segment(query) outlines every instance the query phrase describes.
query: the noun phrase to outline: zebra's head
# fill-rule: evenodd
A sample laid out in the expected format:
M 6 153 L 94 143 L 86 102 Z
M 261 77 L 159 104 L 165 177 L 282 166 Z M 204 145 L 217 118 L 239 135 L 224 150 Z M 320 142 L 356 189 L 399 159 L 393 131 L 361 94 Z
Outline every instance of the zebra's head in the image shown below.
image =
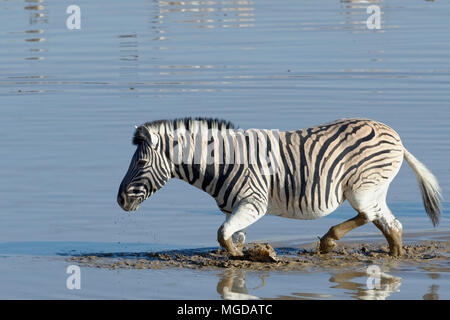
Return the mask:
M 164 154 L 161 150 L 161 137 L 159 134 L 152 132 L 144 125 L 137 128 L 132 142 L 137 146 L 136 151 L 133 156 L 127 172 L 120 185 L 117 198 L 118 203 L 123 210 L 128 211 L 132 211 L 137 210 L 140 204 L 163 186 L 168 181 L 171 176 L 171 172 L 169 164 Z

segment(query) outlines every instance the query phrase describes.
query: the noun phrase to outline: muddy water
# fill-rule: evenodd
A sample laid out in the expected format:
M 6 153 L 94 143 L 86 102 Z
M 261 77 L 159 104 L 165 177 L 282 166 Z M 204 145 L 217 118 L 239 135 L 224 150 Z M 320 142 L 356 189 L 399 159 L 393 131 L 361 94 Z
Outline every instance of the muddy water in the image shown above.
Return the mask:
M 440 181 L 445 199 L 449 199 L 450 173 L 448 166 L 450 127 L 450 68 L 450 45 L 448 39 L 450 3 L 443 1 L 350 1 L 328 0 L 306 1 L 177 1 L 139 0 L 128 3 L 121 1 L 0 1 L 0 297 L 5 298 L 221 298 L 216 289 L 219 282 L 228 283 L 228 274 L 238 280 L 245 274 L 249 294 L 261 297 L 334 298 L 355 298 L 355 291 L 329 285 L 334 273 L 317 270 L 306 275 L 298 272 L 161 269 L 116 269 L 82 267 L 82 290 L 76 291 L 66 289 L 68 257 L 91 253 L 152 252 L 216 247 L 216 232 L 223 219 L 213 200 L 199 191 L 179 181 L 171 181 L 132 215 L 123 213 L 115 202 L 116 192 L 133 151 L 130 141 L 134 125 L 150 120 L 197 115 L 225 118 L 244 128 L 256 127 L 285 130 L 306 127 L 344 117 L 366 117 L 385 122 L 397 130 L 410 151 L 432 169 Z M 355 215 L 350 206 L 345 205 L 331 216 L 315 221 L 296 221 L 266 216 L 248 230 L 249 241 L 302 243 L 313 242 L 333 225 Z M 403 168 L 392 185 L 389 199 L 390 207 L 403 223 L 406 232 L 428 232 L 413 240 L 421 241 L 433 238 L 436 232 L 450 232 L 447 200 L 440 228 L 433 230 L 424 212 L 415 178 L 409 168 Z M 395 275 L 403 277 L 400 289 L 387 298 L 449 298 L 448 271 L 426 267 L 400 267 Z M 67 6 L 77 4 L 81 10 L 81 30 L 70 30 L 66 28 Z M 379 5 L 382 13 L 381 30 L 367 30 L 368 4 Z M 350 233 L 356 237 L 372 237 L 380 233 L 371 224 Z M 364 285 L 364 277 L 349 279 L 350 287 Z
M 346 289 L 347 298 L 355 298 L 365 300 L 381 300 L 400 295 L 403 277 L 408 278 L 411 272 L 422 273 L 444 286 L 444 293 L 447 287 L 450 258 L 450 242 L 447 236 L 442 234 L 440 240 L 414 241 L 408 240 L 403 247 L 404 252 L 401 257 L 390 257 L 386 243 L 367 238 L 363 242 L 353 241 L 341 242 L 338 248 L 327 254 L 319 254 L 318 243 L 305 243 L 299 246 L 291 242 L 275 243 L 275 249 L 269 243 L 256 243 L 245 245 L 243 257 L 231 257 L 221 249 L 186 249 L 155 252 L 127 253 L 88 253 L 68 258 L 69 262 L 89 268 L 116 270 L 120 269 L 131 270 L 175 270 L 200 270 L 204 272 L 216 272 L 220 275 L 216 290 L 222 299 L 256 299 L 263 298 L 276 299 L 307 299 L 342 298 L 333 289 Z M 293 278 L 313 274 L 324 274 L 329 275 L 331 294 L 305 293 L 292 292 L 288 295 L 266 296 L 258 296 L 260 288 L 264 287 L 273 274 L 291 274 Z M 429 289 L 421 298 L 432 300 L 443 298 L 439 285 L 433 283 Z M 246 275 L 250 272 L 261 276 L 261 285 L 248 291 L 246 284 Z
M 448 254 L 450 250 L 449 241 L 420 241 L 403 247 L 404 253 L 400 258 L 392 257 L 388 254 L 388 249 L 386 245 L 381 243 L 343 244 L 332 253 L 322 254 L 316 249 L 307 249 L 310 245 L 297 248 L 283 247 L 275 249 L 268 243 L 254 243 L 246 245 L 243 257 L 231 257 L 222 249 L 175 250 L 159 252 L 149 252 L 138 254 L 85 254 L 73 257 L 68 260 L 80 263 L 90 267 L 115 269 L 120 268 L 145 269 L 175 268 L 183 268 L 202 269 L 215 268 L 276 271 L 307 270 L 317 268 L 327 269 L 332 268 L 347 268 L 355 265 L 359 266 L 361 262 L 385 264 L 389 262 L 411 262 L 421 264 L 432 259 L 449 262 Z

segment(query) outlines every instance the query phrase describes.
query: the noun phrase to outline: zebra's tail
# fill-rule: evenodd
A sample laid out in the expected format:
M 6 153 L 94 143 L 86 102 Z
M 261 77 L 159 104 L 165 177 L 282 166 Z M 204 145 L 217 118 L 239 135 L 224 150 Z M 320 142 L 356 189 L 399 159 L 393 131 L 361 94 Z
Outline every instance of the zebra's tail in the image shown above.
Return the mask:
M 404 157 L 406 161 L 413 170 L 416 176 L 421 192 L 425 209 L 435 228 L 439 224 L 441 209 L 441 190 L 438 182 L 436 178 L 430 170 L 426 168 L 424 164 L 423 164 L 404 148 Z

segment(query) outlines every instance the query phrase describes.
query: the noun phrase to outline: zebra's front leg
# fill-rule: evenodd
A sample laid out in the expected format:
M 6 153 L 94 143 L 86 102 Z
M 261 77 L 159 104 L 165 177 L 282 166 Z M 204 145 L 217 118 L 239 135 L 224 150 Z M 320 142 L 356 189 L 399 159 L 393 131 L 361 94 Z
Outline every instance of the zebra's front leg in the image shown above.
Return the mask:
M 245 233 L 241 231 L 259 219 L 265 214 L 266 208 L 267 207 L 246 202 L 245 203 L 239 204 L 233 212 L 229 215 L 227 217 L 225 221 L 218 230 L 218 243 L 227 250 L 231 256 L 243 256 L 242 248 L 245 238 Z M 238 248 L 233 242 L 233 234 L 238 242 Z

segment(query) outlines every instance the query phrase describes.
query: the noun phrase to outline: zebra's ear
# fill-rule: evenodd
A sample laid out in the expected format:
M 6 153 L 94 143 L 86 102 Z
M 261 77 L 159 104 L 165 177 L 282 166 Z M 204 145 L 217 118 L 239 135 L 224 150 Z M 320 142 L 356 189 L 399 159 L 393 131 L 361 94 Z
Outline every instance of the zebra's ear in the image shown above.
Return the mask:
M 144 126 L 139 126 L 141 127 L 137 127 L 133 138 L 133 144 L 138 145 L 143 142 L 147 142 L 151 147 L 156 147 L 157 144 L 159 140 L 158 135 L 154 133 L 149 130 Z
M 149 138 L 149 143 L 151 147 L 156 147 L 156 146 L 158 143 L 158 135 L 152 132 L 149 132 L 150 140 Z

